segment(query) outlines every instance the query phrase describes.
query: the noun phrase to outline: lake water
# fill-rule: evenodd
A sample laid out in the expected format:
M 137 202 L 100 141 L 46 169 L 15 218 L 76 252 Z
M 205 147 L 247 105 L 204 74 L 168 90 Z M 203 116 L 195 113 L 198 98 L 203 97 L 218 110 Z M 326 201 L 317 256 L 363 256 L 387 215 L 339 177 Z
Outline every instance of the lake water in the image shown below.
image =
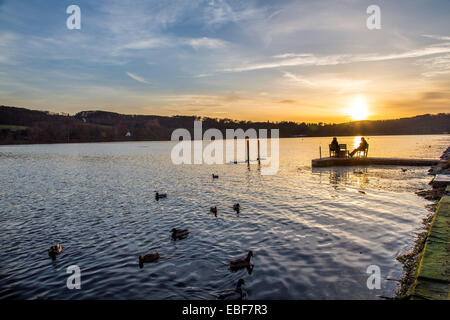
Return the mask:
M 173 165 L 169 154 L 175 142 L 142 142 L 0 146 L 0 298 L 31 299 L 41 296 L 51 299 L 214 299 L 217 291 L 233 288 L 239 278 L 245 279 L 249 299 L 376 299 L 377 295 L 393 296 L 397 283 L 386 278 L 401 279 L 402 267 L 395 257 L 408 251 L 413 245 L 416 233 L 421 230 L 421 221 L 429 213 L 424 206 L 429 203 L 413 193 L 428 183 L 427 167 L 408 167 L 405 173 L 399 167 L 335 168 L 311 169 L 311 159 L 318 157 L 321 145 L 323 156 L 327 155 L 330 138 L 280 139 L 280 168 L 277 175 L 262 177 L 257 165 Z M 370 156 L 438 158 L 450 142 L 450 135 L 386 136 L 368 137 Z M 231 273 L 226 264 L 231 260 L 246 255 L 248 250 L 253 250 L 253 269 L 250 274 L 246 269 Z M 77 264 L 81 269 L 81 290 L 68 290 L 66 267 Z M 369 290 L 366 286 L 368 265 L 378 265 L 381 271 L 381 290 Z M 162 258 L 156 263 L 148 263 L 141 270 L 138 265 L 138 255 L 158 250 Z M 174 227 L 187 228 L 192 232 L 187 239 L 171 241 L 169 230 Z M 53 262 L 48 255 L 47 248 L 59 242 L 64 250 Z M 168 193 L 168 198 L 155 201 L 154 190 Z M 340 143 L 354 144 L 358 137 L 337 138 Z M 237 216 L 231 208 L 238 201 L 242 212 Z M 218 216 L 209 213 L 210 206 L 218 206 Z M 211 173 L 217 173 L 221 178 L 212 180 Z

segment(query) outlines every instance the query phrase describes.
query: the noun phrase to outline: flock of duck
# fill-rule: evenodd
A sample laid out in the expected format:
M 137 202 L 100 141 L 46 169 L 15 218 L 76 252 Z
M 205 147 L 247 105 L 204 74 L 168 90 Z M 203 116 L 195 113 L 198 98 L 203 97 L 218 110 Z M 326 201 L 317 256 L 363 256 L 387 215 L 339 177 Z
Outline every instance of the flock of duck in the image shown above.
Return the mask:
M 246 292 L 243 286 L 246 282 L 242 279 L 239 279 L 235 289 L 226 290 L 222 292 L 218 296 L 219 299 L 234 300 L 240 300 L 246 297 Z M 253 266 L 251 263 L 251 257 L 253 256 L 253 252 L 249 251 L 246 257 L 228 262 L 230 270 L 235 271 L 240 269 L 247 268 L 250 273 Z M 139 255 L 138 259 L 140 268 L 143 267 L 145 263 L 157 262 L 161 255 L 157 252 Z M 172 228 L 170 231 L 172 239 L 177 240 L 185 239 L 190 233 L 188 229 L 182 229 Z M 62 248 L 59 243 L 50 247 L 48 251 L 50 257 L 54 260 L 58 254 L 62 253 Z M 155 191 L 155 198 L 158 202 L 159 199 L 167 198 L 167 194 Z M 233 209 L 238 215 L 240 212 L 240 203 L 233 204 Z M 210 210 L 217 218 L 217 207 L 215 206 L 210 208 Z M 219 175 L 212 174 L 213 180 L 219 178 Z

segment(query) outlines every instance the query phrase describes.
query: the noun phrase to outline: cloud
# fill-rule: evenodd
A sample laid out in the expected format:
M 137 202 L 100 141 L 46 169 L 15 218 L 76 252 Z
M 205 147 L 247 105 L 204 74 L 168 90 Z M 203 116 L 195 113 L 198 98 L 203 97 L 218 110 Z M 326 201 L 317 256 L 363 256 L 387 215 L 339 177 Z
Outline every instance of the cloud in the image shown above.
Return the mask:
M 425 70 L 425 72 L 421 74 L 426 77 L 434 77 L 442 75 L 449 74 L 450 72 L 450 55 L 444 55 L 442 56 L 432 57 L 419 60 L 414 64 L 423 67 Z
M 203 74 L 199 74 L 192 76 L 195 78 L 200 78 L 209 77 L 213 75 L 214 74 L 206 73 L 201 73 Z
M 226 45 L 226 42 L 219 39 L 217 39 L 204 37 L 202 38 L 196 38 L 187 40 L 186 43 L 192 47 L 197 49 L 198 48 L 211 48 L 211 49 L 223 47 Z
M 400 59 L 413 58 L 432 55 L 437 54 L 446 53 L 450 53 L 450 43 L 445 43 L 440 46 L 436 46 L 426 47 L 421 49 L 413 50 L 398 54 L 383 55 L 379 56 L 360 57 L 355 59 L 356 62 L 361 61 L 376 61 L 391 60 Z
M 450 53 L 450 43 L 444 43 L 439 45 L 426 47 L 419 49 L 406 51 L 401 53 L 379 55 L 373 54 L 340 54 L 320 56 L 314 54 L 304 53 L 297 54 L 291 53 L 282 54 L 274 56 L 275 61 L 267 62 L 256 64 L 251 64 L 244 66 L 224 69 L 225 72 L 240 72 L 284 67 L 303 66 L 324 66 L 355 63 L 358 62 L 371 62 L 392 60 L 414 58 L 437 54 Z
M 286 54 L 281 54 L 273 56 L 273 58 L 281 59 L 288 58 L 306 57 L 310 57 L 314 55 L 307 53 L 303 54 L 289 53 L 284 53 Z
M 152 38 L 152 39 L 136 41 L 128 43 L 121 47 L 124 49 L 138 49 L 136 50 L 145 49 L 158 48 L 170 45 L 170 42 L 166 39 L 156 38 Z
M 13 51 L 16 51 L 14 45 L 16 43 L 20 40 L 19 36 L 11 32 L 0 32 L 0 64 L 15 64 L 16 62 L 17 54 Z
M 187 103 L 188 102 L 209 104 L 212 101 L 221 103 L 226 102 L 237 102 L 247 100 L 251 99 L 250 98 L 242 95 L 242 93 L 238 91 L 234 91 L 230 92 L 227 92 L 223 94 L 215 94 L 217 95 L 211 94 L 203 94 L 205 95 L 197 94 L 182 94 L 172 95 L 160 96 L 161 99 L 168 101 L 174 101 Z
M 362 89 L 370 82 L 370 80 L 364 79 L 346 79 L 341 77 L 337 78 L 332 75 L 324 75 L 324 77 L 319 77 L 313 80 L 304 78 L 292 73 L 288 72 L 284 72 L 283 77 L 293 84 L 297 86 L 305 86 L 312 89 L 318 89 L 323 90 L 324 88 L 337 90 L 339 93 Z
M 145 80 L 145 79 L 134 74 L 129 72 L 126 72 L 127 75 L 131 78 L 137 81 L 143 83 L 148 84 L 150 83 Z
M 450 92 L 425 92 L 423 93 L 422 94 L 421 99 L 426 100 L 446 100 L 450 99 Z
M 316 83 L 300 77 L 292 73 L 286 72 L 284 72 L 284 77 L 291 81 L 296 83 L 305 85 L 310 86 L 316 86 Z
M 200 38 L 186 38 L 164 37 L 160 37 L 158 38 L 154 38 L 143 40 L 135 41 L 127 43 L 119 48 L 119 51 L 124 49 L 133 50 L 143 50 L 159 48 L 165 48 L 183 46 L 189 46 L 195 49 L 205 48 L 210 49 L 216 49 L 225 47 L 227 44 L 227 42 L 219 39 L 213 38 L 204 37 Z
M 446 41 L 450 41 L 450 36 L 446 36 L 432 35 L 425 34 L 421 36 L 425 37 L 430 38 L 438 40 Z
M 220 26 L 230 22 L 235 23 L 240 22 L 238 21 L 253 19 L 258 17 L 262 17 L 265 12 L 265 8 L 257 8 L 253 7 L 250 3 L 243 2 L 238 5 L 232 6 L 225 0 L 211 0 L 207 6 L 204 11 L 204 23 L 211 25 Z
M 278 103 L 287 104 L 296 104 L 297 102 L 297 101 L 289 99 L 284 100 L 278 101 Z

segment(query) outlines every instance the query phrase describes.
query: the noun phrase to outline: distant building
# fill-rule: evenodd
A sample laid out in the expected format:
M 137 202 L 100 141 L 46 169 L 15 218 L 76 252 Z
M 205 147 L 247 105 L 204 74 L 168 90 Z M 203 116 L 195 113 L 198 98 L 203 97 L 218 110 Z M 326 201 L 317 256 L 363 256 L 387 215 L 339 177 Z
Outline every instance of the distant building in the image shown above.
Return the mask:
M 128 131 L 125 136 L 127 137 L 131 137 L 131 133 L 132 132 Z

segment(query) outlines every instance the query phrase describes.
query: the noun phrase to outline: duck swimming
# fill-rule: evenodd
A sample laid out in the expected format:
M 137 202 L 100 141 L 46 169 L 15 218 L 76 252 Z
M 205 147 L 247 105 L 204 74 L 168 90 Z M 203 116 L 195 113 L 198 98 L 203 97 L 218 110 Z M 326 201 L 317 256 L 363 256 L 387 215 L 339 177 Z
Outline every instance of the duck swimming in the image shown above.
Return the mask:
M 214 179 L 218 179 L 220 177 L 218 175 L 212 174 L 212 178 Z
M 251 251 L 249 251 L 246 258 L 242 259 L 238 259 L 230 262 L 230 268 L 233 269 L 248 268 L 251 266 L 250 261 L 251 257 L 253 256 L 253 252 Z
M 217 218 L 217 207 L 215 206 L 210 208 L 210 212 L 214 213 Z
M 53 258 L 54 260 L 56 256 L 56 255 L 61 253 L 62 252 L 62 248 L 60 244 L 58 243 L 57 245 L 53 246 L 52 245 L 48 251 L 49 255 L 49 256 Z
M 243 279 L 239 279 L 237 283 L 236 289 L 226 290 L 221 293 L 218 297 L 218 299 L 225 300 L 241 300 L 246 298 L 247 294 L 246 290 L 242 287 L 245 286 L 245 282 Z
M 139 266 L 142 268 L 144 264 L 144 263 L 149 262 L 156 262 L 160 257 L 159 253 L 148 253 L 150 254 L 143 255 L 139 255 Z
M 182 239 L 188 236 L 189 235 L 189 231 L 186 229 L 179 229 L 173 228 L 171 231 L 172 235 L 172 239 L 174 240 L 178 239 Z
M 239 213 L 240 211 L 240 205 L 241 204 L 237 203 L 233 205 L 233 210 L 237 212 L 235 213 Z
M 162 198 L 167 198 L 167 194 L 163 193 L 165 194 L 161 194 L 155 191 L 155 199 L 158 200 Z

